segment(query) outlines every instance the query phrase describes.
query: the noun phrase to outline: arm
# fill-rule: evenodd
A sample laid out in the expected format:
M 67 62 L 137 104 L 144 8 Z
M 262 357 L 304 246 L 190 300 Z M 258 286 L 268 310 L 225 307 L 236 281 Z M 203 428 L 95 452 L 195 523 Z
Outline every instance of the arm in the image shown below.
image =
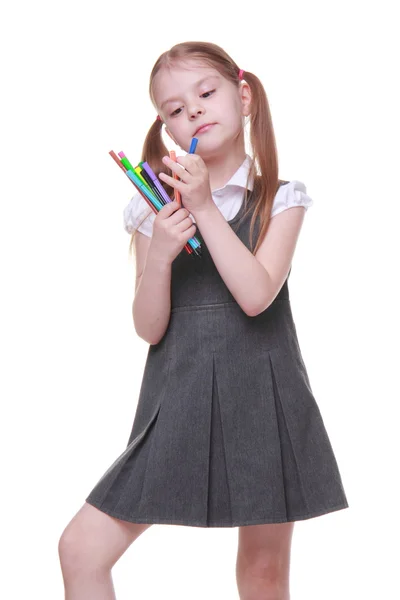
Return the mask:
M 162 338 L 168 326 L 171 306 L 170 288 L 171 280 L 171 265 L 152 251 L 151 238 L 137 231 L 135 237 L 136 263 L 136 272 L 135 295 L 132 310 L 135 329 L 138 335 L 149 344 L 157 344 Z
M 195 216 L 196 221 L 218 271 L 232 294 L 245 313 L 250 316 L 255 316 L 262 312 L 273 302 L 288 275 L 297 241 L 305 214 L 305 208 L 300 206 L 287 209 L 272 218 L 266 235 L 255 255 L 241 242 L 215 204 L 202 211 L 198 211 Z

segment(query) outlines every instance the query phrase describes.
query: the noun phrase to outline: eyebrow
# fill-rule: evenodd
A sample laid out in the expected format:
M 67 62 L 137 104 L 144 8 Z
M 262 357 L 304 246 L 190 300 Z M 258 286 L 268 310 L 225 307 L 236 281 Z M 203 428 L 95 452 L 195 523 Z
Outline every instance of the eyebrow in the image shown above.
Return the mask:
M 219 80 L 221 76 L 217 75 L 209 75 L 196 82 L 193 86 L 193 88 L 199 87 L 204 81 L 214 78 Z M 177 97 L 173 97 L 175 98 L 170 98 L 166 100 L 161 104 L 160 109 L 162 109 L 165 105 L 174 101 L 178 101 L 180 99 Z

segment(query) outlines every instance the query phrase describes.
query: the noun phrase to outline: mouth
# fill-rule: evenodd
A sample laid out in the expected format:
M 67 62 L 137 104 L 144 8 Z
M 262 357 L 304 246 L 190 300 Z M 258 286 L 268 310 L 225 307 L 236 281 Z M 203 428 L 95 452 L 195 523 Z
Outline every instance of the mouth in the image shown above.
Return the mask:
M 217 123 L 209 123 L 201 126 L 197 129 L 194 135 L 195 135 L 208 131 L 212 126 L 216 124 Z

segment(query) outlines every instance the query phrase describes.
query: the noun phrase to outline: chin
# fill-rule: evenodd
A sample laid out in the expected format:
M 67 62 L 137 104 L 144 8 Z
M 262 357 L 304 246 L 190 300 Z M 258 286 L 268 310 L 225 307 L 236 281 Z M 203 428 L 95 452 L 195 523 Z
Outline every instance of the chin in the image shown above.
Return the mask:
M 208 140 L 205 138 L 199 137 L 199 141 L 197 146 L 196 153 L 202 156 L 210 156 L 218 154 L 221 154 L 221 152 L 227 152 L 232 146 L 233 140 L 213 139 L 209 138 Z

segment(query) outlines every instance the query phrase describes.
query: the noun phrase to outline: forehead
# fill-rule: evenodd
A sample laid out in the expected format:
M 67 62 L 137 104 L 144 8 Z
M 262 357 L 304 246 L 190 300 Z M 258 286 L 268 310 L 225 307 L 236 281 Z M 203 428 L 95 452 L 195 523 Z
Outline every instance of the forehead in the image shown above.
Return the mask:
M 204 79 L 215 81 L 223 79 L 221 75 L 215 68 L 200 62 L 192 60 L 189 60 L 175 65 L 162 67 L 153 80 L 153 94 L 156 104 L 160 107 L 170 98 L 190 90 L 195 87 Z

